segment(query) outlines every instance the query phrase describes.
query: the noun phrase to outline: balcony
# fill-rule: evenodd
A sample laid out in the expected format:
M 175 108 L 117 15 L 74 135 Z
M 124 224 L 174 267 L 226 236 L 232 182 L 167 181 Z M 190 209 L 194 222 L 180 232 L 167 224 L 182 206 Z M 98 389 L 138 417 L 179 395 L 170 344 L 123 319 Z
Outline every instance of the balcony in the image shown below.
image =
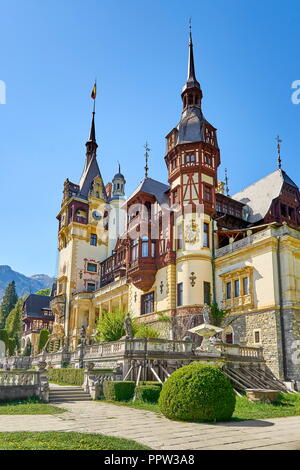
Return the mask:
M 145 292 L 149 290 L 152 286 L 154 282 L 157 269 L 155 258 L 151 257 L 140 257 L 130 263 L 129 267 L 127 272 L 129 281 L 133 283 L 137 288 Z

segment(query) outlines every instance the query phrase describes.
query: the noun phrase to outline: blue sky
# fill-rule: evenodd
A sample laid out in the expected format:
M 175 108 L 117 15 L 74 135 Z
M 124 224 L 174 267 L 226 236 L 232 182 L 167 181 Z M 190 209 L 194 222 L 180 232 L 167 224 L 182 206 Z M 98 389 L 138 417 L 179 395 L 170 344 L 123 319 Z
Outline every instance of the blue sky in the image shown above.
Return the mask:
M 283 168 L 299 183 L 299 131 L 300 107 L 291 103 L 291 83 L 299 78 L 300 8 L 296 1 L 259 0 L 216 0 L 212 2 L 197 0 L 127 0 L 104 1 L 100 0 L 0 0 L 1 29 L 0 79 L 6 82 L 8 103 L 0 106 L 0 145 L 1 177 L 0 194 L 2 205 L 0 240 L 0 264 L 8 264 L 24 274 L 44 273 L 55 275 L 57 254 L 57 222 L 55 218 L 60 208 L 63 183 L 66 177 L 77 183 L 82 171 L 92 108 L 90 95 L 94 77 L 98 79 L 96 130 L 99 147 L 98 161 L 106 183 L 113 177 L 119 160 L 127 181 L 127 192 L 131 192 L 143 177 L 143 146 L 147 138 L 152 150 L 150 158 L 150 176 L 166 182 L 167 176 L 164 160 L 165 147 L 164 136 L 179 122 L 181 110 L 180 92 L 186 78 L 187 65 L 188 19 L 192 16 L 196 71 L 204 93 L 203 110 L 206 117 L 217 128 L 222 162 L 220 178 L 224 176 L 224 168 L 228 167 L 230 192 L 234 193 L 274 170 L 276 166 L 276 137 L 279 132 L 282 138 Z

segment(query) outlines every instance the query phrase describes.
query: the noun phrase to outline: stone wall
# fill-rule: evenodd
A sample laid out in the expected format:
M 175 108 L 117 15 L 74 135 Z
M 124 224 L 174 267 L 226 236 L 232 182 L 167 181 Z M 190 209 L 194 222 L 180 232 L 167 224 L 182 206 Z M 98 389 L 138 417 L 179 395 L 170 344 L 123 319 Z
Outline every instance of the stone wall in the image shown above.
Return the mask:
M 284 317 L 285 342 L 286 352 L 286 371 L 288 380 L 295 380 L 300 382 L 300 310 L 291 308 L 285 308 L 283 317 Z
M 0 386 L 0 401 L 4 401 L 19 400 L 28 398 L 33 397 L 38 397 L 39 395 L 39 387 L 36 385 L 29 385 L 27 386 Z
M 234 316 L 229 316 L 224 323 L 224 327 L 230 324 L 234 332 L 234 343 L 246 346 L 263 346 L 263 355 L 267 365 L 278 378 L 283 379 L 282 351 L 281 338 L 281 333 L 279 312 L 275 310 L 270 310 L 268 311 L 261 311 L 248 314 L 242 314 Z M 254 338 L 255 329 L 260 331 L 260 344 L 255 343 Z

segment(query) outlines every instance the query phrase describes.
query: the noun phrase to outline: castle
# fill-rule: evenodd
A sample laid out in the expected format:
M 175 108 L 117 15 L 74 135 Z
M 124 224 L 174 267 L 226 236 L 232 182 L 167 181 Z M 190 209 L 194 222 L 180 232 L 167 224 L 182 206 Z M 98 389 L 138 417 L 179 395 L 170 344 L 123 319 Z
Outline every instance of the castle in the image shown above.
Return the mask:
M 95 334 L 95 326 L 102 313 L 122 309 L 128 312 L 140 322 L 155 325 L 165 338 L 180 339 L 187 335 L 187 330 L 202 322 L 204 304 L 213 304 L 229 311 L 223 322 L 223 341 L 227 343 L 261 347 L 267 364 L 276 376 L 284 380 L 300 381 L 300 361 L 299 356 L 300 332 L 300 194 L 297 186 L 281 167 L 280 146 L 278 141 L 279 166 L 274 172 L 236 194 L 230 196 L 224 184 L 217 179 L 220 156 L 216 128 L 205 119 L 202 110 L 202 91 L 195 72 L 192 37 L 190 32 L 188 76 L 181 94 L 183 108 L 179 124 L 167 134 L 165 161 L 168 173 L 168 184 L 149 178 L 146 159 L 145 176 L 131 195 L 125 200 L 125 179 L 120 168 L 110 184 L 104 183 L 96 158 L 97 147 L 94 112 L 89 138 L 86 144 L 86 156 L 83 172 L 78 184 L 66 180 L 58 220 L 59 271 L 55 295 L 50 307 L 55 315 L 54 336 L 72 350 L 78 345 L 81 327 L 85 326 L 87 339 L 92 342 Z

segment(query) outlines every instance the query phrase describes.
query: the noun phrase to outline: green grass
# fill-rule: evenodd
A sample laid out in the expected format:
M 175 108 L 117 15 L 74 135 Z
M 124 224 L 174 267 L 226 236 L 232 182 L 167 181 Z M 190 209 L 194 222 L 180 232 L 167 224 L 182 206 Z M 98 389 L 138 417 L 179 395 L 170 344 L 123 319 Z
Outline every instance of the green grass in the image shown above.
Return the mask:
M 106 436 L 99 434 L 87 434 L 72 432 L 0 432 L 0 450 L 148 450 L 150 448 L 131 440 Z
M 19 400 L 3 402 L 0 402 L 0 415 L 30 415 L 34 414 L 41 415 L 50 415 L 63 413 L 68 410 L 44 403 L 37 398 L 30 398 L 25 400 Z
M 232 419 L 233 420 L 245 420 L 254 419 L 252 420 L 292 416 L 300 416 L 300 393 L 296 394 L 281 394 L 280 400 L 278 402 L 271 404 L 267 404 L 250 402 L 246 397 L 237 397 L 236 406 Z M 160 414 L 160 412 L 158 404 L 145 403 L 141 401 L 115 402 L 107 402 L 100 400 L 103 402 L 113 404 L 119 406 L 125 406 L 138 409 L 142 409 Z
M 282 417 L 293 416 L 300 416 L 300 393 L 297 394 L 282 394 L 279 401 L 272 404 L 268 404 L 251 402 L 244 397 L 237 397 L 236 407 L 233 416 L 233 418 L 241 420 L 248 419 L 261 419 Z

